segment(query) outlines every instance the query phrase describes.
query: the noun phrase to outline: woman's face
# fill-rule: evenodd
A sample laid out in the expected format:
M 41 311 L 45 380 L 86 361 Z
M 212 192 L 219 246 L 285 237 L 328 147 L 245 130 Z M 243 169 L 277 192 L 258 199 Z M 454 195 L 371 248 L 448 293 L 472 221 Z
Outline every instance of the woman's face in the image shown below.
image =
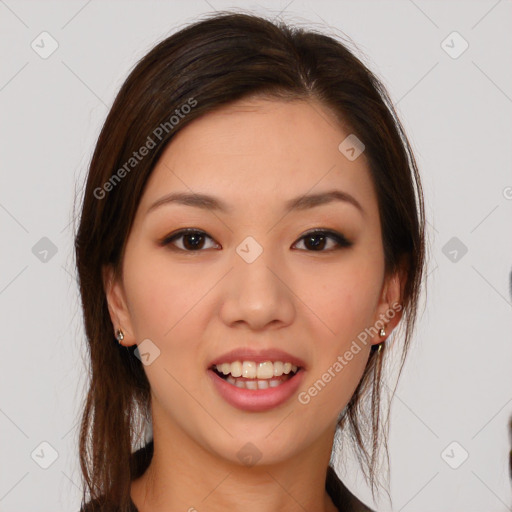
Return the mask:
M 372 343 L 383 341 L 375 332 L 400 296 L 397 279 L 385 279 L 383 250 L 377 200 L 364 153 L 354 159 L 349 140 L 340 146 L 350 133 L 341 130 L 328 110 L 316 102 L 242 100 L 194 121 L 178 133 L 155 166 L 140 203 L 124 254 L 122 279 L 106 287 L 113 324 L 125 331 L 124 345 L 138 344 L 152 390 L 153 431 L 177 433 L 218 457 L 241 463 L 246 455 L 263 463 L 280 462 L 332 438 L 337 418 L 350 399 L 364 371 Z M 206 195 L 213 199 L 198 201 L 163 201 L 169 194 Z M 222 363 L 230 382 L 216 374 L 212 363 Z M 386 327 L 387 335 L 399 319 L 396 313 Z M 290 368 L 299 367 L 295 376 L 278 374 Z M 338 191 L 338 195 L 314 199 L 306 198 Z M 187 228 L 200 232 L 180 236 L 179 231 Z M 305 236 L 313 230 L 330 232 Z

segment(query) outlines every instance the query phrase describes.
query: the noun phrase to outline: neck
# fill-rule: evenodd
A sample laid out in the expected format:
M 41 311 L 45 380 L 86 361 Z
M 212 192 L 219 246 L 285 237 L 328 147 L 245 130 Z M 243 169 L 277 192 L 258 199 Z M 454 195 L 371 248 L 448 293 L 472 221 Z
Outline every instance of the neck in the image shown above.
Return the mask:
M 329 464 L 335 428 L 327 432 L 304 452 L 296 453 L 292 457 L 269 464 L 244 465 L 239 461 L 228 460 L 206 450 L 182 431 L 169 425 L 164 429 L 155 428 L 154 422 L 154 452 L 150 465 L 141 477 L 132 482 L 131 497 L 139 512 L 162 512 L 172 510 L 222 512 L 226 510 L 249 512 L 287 512 L 307 510 L 333 512 L 337 510 L 325 489 L 327 468 Z

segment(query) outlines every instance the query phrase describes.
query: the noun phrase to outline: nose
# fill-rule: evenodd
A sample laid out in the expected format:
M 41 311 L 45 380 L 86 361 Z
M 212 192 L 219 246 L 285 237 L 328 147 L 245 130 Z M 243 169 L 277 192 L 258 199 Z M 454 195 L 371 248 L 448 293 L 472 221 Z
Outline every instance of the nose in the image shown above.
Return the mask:
M 255 260 L 249 263 L 236 253 L 233 258 L 233 268 L 223 280 L 220 315 L 225 324 L 232 327 L 238 324 L 245 325 L 252 330 L 258 331 L 271 328 L 279 328 L 292 324 L 296 310 L 291 284 L 291 278 L 275 259 L 271 262 L 270 252 L 264 250 Z

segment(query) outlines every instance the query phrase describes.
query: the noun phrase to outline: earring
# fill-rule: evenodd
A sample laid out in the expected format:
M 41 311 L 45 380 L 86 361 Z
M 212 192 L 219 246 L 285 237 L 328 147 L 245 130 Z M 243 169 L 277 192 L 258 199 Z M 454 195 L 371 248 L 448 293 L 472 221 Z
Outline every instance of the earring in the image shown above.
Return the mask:
M 116 335 L 115 336 L 117 341 L 121 344 L 120 342 L 124 339 L 124 334 L 122 330 L 121 329 L 117 329 L 116 331 Z
M 385 344 L 385 340 L 383 341 L 377 345 L 378 347 L 379 348 L 375 351 L 378 353 L 380 353 L 384 344 Z M 381 328 L 378 333 L 380 337 L 384 337 L 386 336 L 386 332 L 384 328 Z

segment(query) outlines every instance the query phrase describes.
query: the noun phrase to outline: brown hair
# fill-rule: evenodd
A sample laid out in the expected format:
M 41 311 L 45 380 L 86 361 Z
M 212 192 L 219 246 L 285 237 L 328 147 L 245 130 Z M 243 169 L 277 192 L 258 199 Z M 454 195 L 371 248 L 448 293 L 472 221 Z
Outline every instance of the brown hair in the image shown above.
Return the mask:
M 406 268 L 406 280 L 401 301 L 406 325 L 400 370 L 404 363 L 416 317 L 424 264 L 424 211 L 421 185 L 413 153 L 387 92 L 381 83 L 344 44 L 332 37 L 246 14 L 223 12 L 188 26 L 158 44 L 138 62 L 120 89 L 99 135 L 88 173 L 80 221 L 75 241 L 76 260 L 90 361 L 90 380 L 80 428 L 80 464 L 84 481 L 83 502 L 103 497 L 104 504 L 128 510 L 131 481 L 135 473 L 131 455 L 142 437 L 144 421 L 150 418 L 150 387 L 141 362 L 133 353 L 134 348 L 121 347 L 114 337 L 114 328 L 109 315 L 102 277 L 103 266 L 111 265 L 120 276 L 123 252 L 144 187 L 161 153 L 176 133 L 193 120 L 239 99 L 257 96 L 286 100 L 315 99 L 326 107 L 363 142 L 378 199 L 387 274 Z M 382 369 L 385 347 L 379 352 L 372 350 L 361 381 L 340 419 L 340 427 L 348 426 L 365 476 L 370 482 L 374 493 L 379 436 Z M 134 153 L 144 146 L 151 148 L 143 158 L 134 159 Z M 368 407 L 363 404 L 366 398 L 371 401 Z

